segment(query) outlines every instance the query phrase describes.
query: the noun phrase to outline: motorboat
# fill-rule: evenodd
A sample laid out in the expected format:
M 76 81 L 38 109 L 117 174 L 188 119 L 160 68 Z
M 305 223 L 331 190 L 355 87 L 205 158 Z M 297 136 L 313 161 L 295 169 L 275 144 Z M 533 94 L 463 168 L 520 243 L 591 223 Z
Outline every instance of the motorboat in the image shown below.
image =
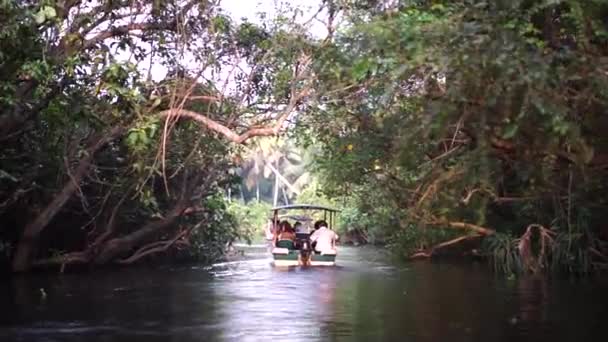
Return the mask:
M 335 266 L 336 262 L 337 252 L 335 246 L 329 250 L 317 251 L 314 247 L 314 243 L 310 238 L 314 231 L 314 219 L 317 218 L 317 223 L 322 222 L 326 223 L 328 229 L 333 229 L 339 210 L 321 205 L 299 204 L 291 204 L 272 208 L 272 221 L 273 233 L 271 254 L 272 253 L 274 266 Z M 299 223 L 294 240 L 282 240 L 278 231 L 280 222 L 287 220 L 293 226 L 295 222 Z

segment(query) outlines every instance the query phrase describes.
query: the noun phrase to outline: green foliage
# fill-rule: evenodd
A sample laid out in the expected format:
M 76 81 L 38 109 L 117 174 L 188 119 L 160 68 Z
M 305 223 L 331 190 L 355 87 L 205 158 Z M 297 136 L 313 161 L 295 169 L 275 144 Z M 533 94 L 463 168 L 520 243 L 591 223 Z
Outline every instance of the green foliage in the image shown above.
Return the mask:
M 271 211 L 272 205 L 265 202 L 259 202 L 253 201 L 248 203 L 244 203 L 239 201 L 233 201 L 228 204 L 228 213 L 234 217 L 234 225 L 237 229 L 240 237 L 249 243 L 259 241 L 265 240 L 265 231 L 268 220 L 271 215 Z
M 521 260 L 512 236 L 506 234 L 498 233 L 488 238 L 484 242 L 484 248 L 491 256 L 494 268 L 505 274 L 515 274 L 522 271 L 522 265 Z
M 57 15 L 57 13 L 54 7 L 50 6 L 41 6 L 39 10 L 35 15 L 35 21 L 38 25 L 42 24 L 46 21 L 54 19 Z
M 323 193 L 322 187 L 317 178 L 313 178 L 311 182 L 309 182 L 302 192 L 298 195 L 297 200 L 298 203 L 309 204 L 314 204 L 331 207 L 336 207 L 339 205 L 338 201 L 330 198 Z
M 548 257 L 554 269 L 590 273 L 605 264 L 608 176 L 605 108 L 608 104 L 606 1 L 408 1 L 332 1 L 323 3 L 345 24 L 320 42 L 284 12 L 260 25 L 234 22 L 210 2 L 191 3 L 169 0 L 142 3 L 141 14 L 132 14 L 129 2 L 0 2 L 0 143 L 0 220 L 13 228 L 0 232 L 0 240 L 15 246 L 30 217 L 37 215 L 70 184 L 77 184 L 48 226 L 74 229 L 68 242 L 49 233 L 38 255 L 50 255 L 51 250 L 72 251 L 84 248 L 114 216 L 119 218 L 117 237 L 128 236 L 152 220 L 161 219 L 188 193 L 188 201 L 207 207 L 197 221 L 184 220 L 181 224 L 207 226 L 194 232 L 195 254 L 217 256 L 225 243 L 237 237 L 255 238 L 261 232 L 264 204 L 231 204 L 226 209 L 216 196 L 226 189 L 236 190 L 235 172 L 246 181 L 240 196 L 252 198 L 251 192 L 284 194 L 288 200 L 317 203 L 343 208 L 340 232 L 365 232 L 372 241 L 387 241 L 400 254 L 432 249 L 434 244 L 460 236 L 498 232 L 487 240 L 487 251 L 503 272 L 514 272 L 517 262 L 513 244 L 533 223 L 548 227 L 555 237 Z M 276 110 L 290 105 L 297 92 L 310 85 L 311 90 L 297 101 L 297 132 L 291 135 L 308 148 L 300 151 L 283 140 L 261 139 L 244 152 L 245 162 L 234 165 L 243 149 L 237 149 L 217 137 L 226 130 L 201 128 L 211 120 L 235 132 L 272 121 Z M 146 67 L 150 58 L 169 69 L 166 80 L 153 82 Z M 171 114 L 176 107 L 206 115 L 191 121 Z M 232 94 L 211 79 L 233 73 Z M 100 147 L 95 144 L 116 128 L 123 129 Z M 272 165 L 294 187 L 281 187 Z M 234 66 L 243 61 L 250 65 L 251 74 Z M 158 233 L 154 239 L 169 239 L 171 234 Z M 304 70 L 308 80 L 296 77 Z M 311 71 L 303 66 L 311 58 Z
M 128 252 L 148 256 L 145 245 L 170 241 L 180 232 L 195 226 L 187 253 L 202 260 L 211 260 L 222 255 L 227 243 L 238 238 L 252 238 L 260 228 L 251 225 L 243 232 L 217 197 L 227 189 L 236 189 L 235 162 L 240 151 L 208 124 L 212 120 L 235 132 L 268 119 L 268 108 L 280 108 L 289 101 L 295 62 L 309 43 L 287 23 L 271 18 L 263 25 L 236 22 L 222 12 L 216 2 L 142 1 L 134 9 L 131 2 L 111 1 L 83 2 L 56 2 L 0 1 L 0 144 L 0 220 L 10 228 L 0 230 L 0 243 L 20 247 L 20 241 L 40 240 L 32 250 L 37 257 L 58 257 L 51 251 L 83 252 L 93 260 L 110 239 L 136 238 L 130 248 L 102 262 L 114 262 Z M 60 203 L 49 212 L 50 221 L 35 229 L 43 236 L 22 240 L 24 228 L 48 207 Z M 291 180 L 298 172 L 286 171 L 291 155 L 281 156 L 282 169 Z M 144 228 L 164 220 L 177 221 L 150 232 Z M 166 216 L 183 205 L 189 209 L 176 219 Z M 167 253 L 186 246 L 185 236 L 169 247 Z M 151 70 L 160 67 L 169 70 L 160 82 Z M 232 75 L 230 86 L 219 80 L 228 74 Z M 195 114 L 186 117 L 174 110 L 183 109 Z M 249 67 L 235 69 L 245 61 Z M 251 78 L 248 69 L 256 70 Z
M 226 202 L 221 196 L 217 195 L 205 199 L 201 205 L 206 209 L 203 215 L 199 215 L 196 220 L 201 220 L 198 224 L 204 223 L 199 228 L 194 230 L 190 238 L 190 246 L 186 251 L 189 257 L 201 262 L 209 263 L 220 260 L 224 257 L 227 245 L 239 239 L 248 237 L 247 232 L 243 232 L 240 228 L 238 218 L 232 213 L 231 204 Z
M 603 258 L 591 254 L 589 247 L 605 252 L 605 190 L 607 175 L 603 157 L 608 151 L 604 132 L 608 123 L 602 114 L 608 104 L 604 89 L 608 83 L 605 71 L 607 48 L 603 18 L 608 10 L 606 2 L 560 1 L 510 1 L 472 3 L 467 1 L 421 1 L 390 10 L 373 6 L 352 6 L 343 14 L 349 22 L 346 29 L 338 32 L 334 45 L 326 49 L 317 66 L 320 82 L 318 91 L 326 95 L 318 105 L 309 109 L 305 123 L 323 149 L 318 163 L 324 182 L 324 191 L 333 196 L 348 196 L 356 212 L 367 214 L 348 220 L 376 227 L 390 237 L 392 247 L 400 251 L 427 250 L 436 243 L 470 233 L 466 227 L 459 231 L 441 229 L 448 223 L 469 223 L 499 231 L 487 241 L 487 250 L 500 270 L 511 274 L 519 267 L 512 242 L 531 224 L 541 224 L 559 233 L 551 258 L 558 269 L 591 271 Z M 574 219 L 584 214 L 586 220 Z

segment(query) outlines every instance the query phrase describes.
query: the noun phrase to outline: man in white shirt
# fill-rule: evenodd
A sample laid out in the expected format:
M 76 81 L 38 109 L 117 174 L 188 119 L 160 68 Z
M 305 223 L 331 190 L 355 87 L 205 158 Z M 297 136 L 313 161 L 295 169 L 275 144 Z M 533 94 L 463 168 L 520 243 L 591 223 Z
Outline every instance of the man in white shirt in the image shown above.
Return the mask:
M 327 227 L 327 223 L 324 221 L 319 221 L 319 227 L 310 237 L 311 242 L 316 242 L 315 251 L 323 253 L 335 253 L 335 241 L 339 238 L 337 234 L 333 231 Z

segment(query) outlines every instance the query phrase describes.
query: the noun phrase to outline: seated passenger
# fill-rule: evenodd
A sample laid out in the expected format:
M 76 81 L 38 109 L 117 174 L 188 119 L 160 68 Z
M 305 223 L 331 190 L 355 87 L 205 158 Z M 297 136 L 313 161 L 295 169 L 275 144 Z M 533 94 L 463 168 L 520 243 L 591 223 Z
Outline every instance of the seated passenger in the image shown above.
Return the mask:
M 318 230 L 321 223 L 326 221 L 320 220 L 319 220 L 314 223 L 313 229 L 310 233 L 310 237 L 311 236 Z M 316 241 L 312 241 L 311 239 L 311 247 L 314 249 L 317 243 Z
M 314 223 L 313 232 L 312 230 L 311 234 L 313 233 L 320 228 L 320 224 L 326 222 L 323 220 L 319 220 Z
M 272 226 L 272 241 L 274 245 L 278 239 L 281 232 L 281 227 L 280 223 L 273 221 Z
M 279 226 L 280 233 L 278 237 L 278 240 L 289 240 L 294 241 L 296 237 L 295 233 L 293 229 L 290 224 L 286 221 L 282 221 Z
M 305 234 L 307 233 L 307 229 L 306 228 L 301 222 L 297 221 L 294 226 L 295 232 L 297 234 Z
M 265 236 L 267 241 L 271 241 L 274 239 L 275 235 L 275 227 L 273 218 L 271 217 L 272 218 L 268 218 L 265 230 Z
M 335 242 L 338 238 L 338 236 L 335 232 L 330 229 L 325 221 L 317 221 L 319 228 L 311 234 L 310 239 L 314 246 L 315 252 L 326 253 L 335 253 Z

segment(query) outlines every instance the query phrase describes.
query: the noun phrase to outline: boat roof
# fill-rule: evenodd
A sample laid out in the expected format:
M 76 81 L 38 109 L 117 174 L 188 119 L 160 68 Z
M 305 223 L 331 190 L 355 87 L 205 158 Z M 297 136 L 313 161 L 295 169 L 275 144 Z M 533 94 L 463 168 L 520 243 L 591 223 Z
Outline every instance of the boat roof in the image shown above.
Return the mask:
M 308 216 L 300 215 L 293 215 L 287 214 L 283 214 L 278 216 L 280 218 L 286 218 L 298 221 L 312 221 L 312 218 Z
M 283 210 L 301 209 L 320 210 L 324 210 L 332 212 L 339 212 L 340 210 L 324 206 L 319 205 L 303 204 L 292 204 L 290 205 L 278 206 L 271 209 L 272 211 Z

